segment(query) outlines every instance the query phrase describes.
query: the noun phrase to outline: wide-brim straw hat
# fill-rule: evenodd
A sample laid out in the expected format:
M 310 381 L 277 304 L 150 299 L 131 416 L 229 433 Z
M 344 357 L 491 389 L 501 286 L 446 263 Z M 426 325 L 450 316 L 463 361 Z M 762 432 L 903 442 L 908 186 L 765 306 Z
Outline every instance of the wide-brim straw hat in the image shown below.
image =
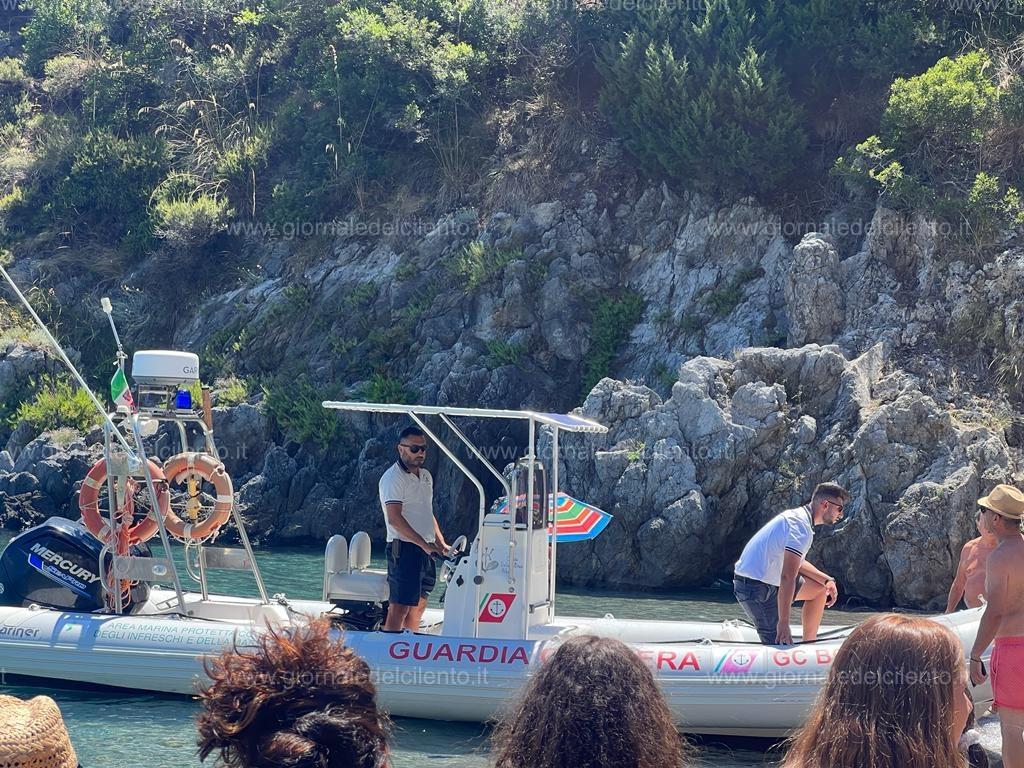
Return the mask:
M 977 504 L 1004 517 L 1016 520 L 1024 519 L 1024 492 L 1013 486 L 1004 484 L 999 484 L 988 495 L 978 499 Z
M 57 704 L 48 696 L 37 696 L 27 701 L 10 696 L 0 695 L 0 768 L 77 768 L 78 760 Z

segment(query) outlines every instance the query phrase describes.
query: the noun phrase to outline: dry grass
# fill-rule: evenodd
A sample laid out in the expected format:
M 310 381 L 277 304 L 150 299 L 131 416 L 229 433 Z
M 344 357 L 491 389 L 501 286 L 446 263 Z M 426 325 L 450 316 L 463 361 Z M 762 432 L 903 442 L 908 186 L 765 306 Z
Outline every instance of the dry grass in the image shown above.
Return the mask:
M 596 142 L 597 137 L 588 126 L 585 116 L 553 98 L 541 95 L 529 101 L 517 103 L 495 115 L 491 120 L 498 135 L 498 149 L 493 168 L 482 181 L 482 198 L 487 209 L 521 213 L 533 202 L 550 196 L 560 171 L 578 154 L 583 141 Z

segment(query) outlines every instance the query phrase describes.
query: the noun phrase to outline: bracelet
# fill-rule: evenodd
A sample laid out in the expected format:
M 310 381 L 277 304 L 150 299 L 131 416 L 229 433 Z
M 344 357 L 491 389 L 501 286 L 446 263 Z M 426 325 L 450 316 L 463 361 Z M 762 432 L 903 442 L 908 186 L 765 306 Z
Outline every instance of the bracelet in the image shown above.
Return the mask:
M 830 582 L 834 582 L 837 580 L 833 577 L 827 577 L 825 584 L 829 583 Z
M 982 659 L 971 656 L 970 658 L 969 656 L 970 661 L 975 662 L 983 663 Z

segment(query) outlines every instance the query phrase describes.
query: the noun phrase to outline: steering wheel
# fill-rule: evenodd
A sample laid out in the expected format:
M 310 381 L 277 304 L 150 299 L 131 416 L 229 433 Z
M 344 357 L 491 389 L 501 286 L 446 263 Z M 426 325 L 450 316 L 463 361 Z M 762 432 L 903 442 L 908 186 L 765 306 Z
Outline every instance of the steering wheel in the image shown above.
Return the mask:
M 467 536 L 463 535 L 455 539 L 445 554 L 439 575 L 440 580 L 447 583 L 450 579 L 458 564 L 465 555 L 468 544 Z

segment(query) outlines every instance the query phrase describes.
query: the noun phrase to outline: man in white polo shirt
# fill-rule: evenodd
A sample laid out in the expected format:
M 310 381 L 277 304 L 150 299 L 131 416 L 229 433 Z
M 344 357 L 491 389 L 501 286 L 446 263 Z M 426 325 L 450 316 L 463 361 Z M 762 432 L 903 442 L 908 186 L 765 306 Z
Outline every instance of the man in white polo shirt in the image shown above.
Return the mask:
M 841 519 L 851 495 L 841 486 L 833 483 L 822 483 L 817 486 L 809 503 L 801 507 L 784 511 L 765 524 L 749 541 L 735 565 L 734 590 L 737 600 L 756 627 L 763 644 L 791 645 L 790 610 L 794 601 L 803 601 L 802 617 L 803 641 L 808 642 L 816 639 L 825 608 L 833 606 L 838 596 L 835 580 L 805 560 L 813 539 L 813 527 L 822 524 L 833 525 Z
M 412 425 L 401 432 L 397 446 L 399 458 L 383 475 L 379 482 L 379 495 L 387 532 L 387 555 L 389 603 L 384 631 L 418 630 L 428 597 L 436 582 L 436 571 L 432 555 L 445 553 L 448 548 L 432 510 L 433 483 L 430 473 L 423 466 L 426 457 L 427 441 L 424 432 Z

